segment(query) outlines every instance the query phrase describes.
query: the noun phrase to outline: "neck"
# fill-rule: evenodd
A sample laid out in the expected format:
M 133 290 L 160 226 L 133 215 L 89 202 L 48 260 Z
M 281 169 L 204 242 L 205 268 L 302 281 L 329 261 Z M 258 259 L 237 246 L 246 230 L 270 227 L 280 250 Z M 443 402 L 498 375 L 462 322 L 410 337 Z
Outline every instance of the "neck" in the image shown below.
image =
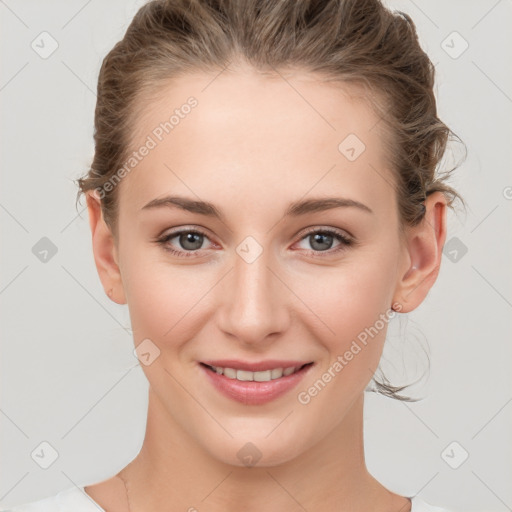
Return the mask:
M 260 467 L 241 467 L 226 464 L 214 458 L 201 447 L 170 417 L 157 397 L 150 388 L 146 432 L 143 445 L 138 455 L 122 472 L 128 484 L 131 510 L 168 511 L 172 502 L 174 510 L 184 510 L 205 509 L 212 512 L 228 512 L 238 510 L 276 512 L 284 510 L 309 511 L 373 510 L 372 504 L 395 501 L 398 497 L 387 490 L 368 473 L 364 460 L 363 437 L 363 394 L 357 399 L 341 423 L 322 440 L 292 460 L 276 466 Z

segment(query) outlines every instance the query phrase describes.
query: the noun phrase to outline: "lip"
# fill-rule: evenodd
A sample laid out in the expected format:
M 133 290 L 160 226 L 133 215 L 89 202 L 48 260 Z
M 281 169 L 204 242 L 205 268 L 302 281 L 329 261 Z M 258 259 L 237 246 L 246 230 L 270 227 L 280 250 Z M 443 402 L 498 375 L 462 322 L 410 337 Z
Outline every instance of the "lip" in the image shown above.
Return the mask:
M 316 364 L 312 362 L 300 363 L 289 361 L 267 361 L 256 364 L 255 363 L 245 364 L 245 368 L 240 366 L 240 362 L 224 361 L 206 362 L 198 364 L 202 371 L 217 390 L 225 396 L 246 405 L 261 405 L 269 402 L 285 394 L 295 387 L 305 376 L 311 369 Z M 227 367 L 250 371 L 262 371 L 274 368 L 296 366 L 300 366 L 304 364 L 308 365 L 290 375 L 266 382 L 248 381 L 240 381 L 220 375 L 210 369 L 206 365 Z M 250 368 L 263 368 L 254 370 Z

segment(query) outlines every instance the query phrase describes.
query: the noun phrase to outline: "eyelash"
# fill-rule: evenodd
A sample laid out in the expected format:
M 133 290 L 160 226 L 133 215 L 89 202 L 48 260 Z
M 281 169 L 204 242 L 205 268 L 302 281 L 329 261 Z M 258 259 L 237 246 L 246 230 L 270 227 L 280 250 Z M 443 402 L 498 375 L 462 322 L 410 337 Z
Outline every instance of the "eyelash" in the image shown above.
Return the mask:
M 352 246 L 356 245 L 356 241 L 340 232 L 331 228 L 324 228 L 320 229 L 315 229 L 307 232 L 298 240 L 301 241 L 312 235 L 317 233 L 331 235 L 341 243 L 334 249 L 330 249 L 323 251 L 310 250 L 309 253 L 315 257 L 324 257 L 323 254 L 329 255 L 329 256 L 344 250 Z M 182 234 L 187 233 L 197 234 L 202 236 L 208 238 L 207 234 L 197 229 L 184 229 L 172 232 L 167 234 L 162 237 L 156 239 L 155 242 L 163 247 L 167 251 L 175 256 L 183 258 L 196 257 L 200 249 L 191 251 L 182 251 L 171 248 L 168 244 L 170 240 Z

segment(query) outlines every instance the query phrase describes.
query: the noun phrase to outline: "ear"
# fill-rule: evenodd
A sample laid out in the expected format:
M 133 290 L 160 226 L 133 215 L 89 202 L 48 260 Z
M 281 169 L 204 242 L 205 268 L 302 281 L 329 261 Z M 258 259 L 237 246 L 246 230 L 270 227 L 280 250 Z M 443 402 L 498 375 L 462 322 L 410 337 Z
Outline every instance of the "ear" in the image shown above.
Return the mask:
M 96 190 L 86 192 L 89 220 L 92 236 L 93 253 L 98 274 L 106 294 L 115 302 L 119 304 L 126 304 L 126 301 L 118 261 L 117 249 L 113 235 L 110 229 L 105 222 L 101 208 L 101 201 Z
M 436 191 L 428 196 L 425 201 L 426 212 L 422 221 L 416 226 L 406 228 L 406 246 L 399 280 L 395 293 L 394 301 L 402 307 L 398 311 L 405 313 L 412 311 L 421 304 L 436 280 L 439 273 L 443 248 L 446 236 L 446 219 L 447 201 L 445 195 L 441 192 Z

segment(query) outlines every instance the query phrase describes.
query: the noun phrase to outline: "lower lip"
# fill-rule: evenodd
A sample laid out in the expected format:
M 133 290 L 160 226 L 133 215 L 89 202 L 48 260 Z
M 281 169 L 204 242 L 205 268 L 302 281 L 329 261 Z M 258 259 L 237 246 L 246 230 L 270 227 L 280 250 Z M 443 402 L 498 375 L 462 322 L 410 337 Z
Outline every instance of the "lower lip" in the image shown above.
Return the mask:
M 218 390 L 227 397 L 247 405 L 259 405 L 267 403 L 281 396 L 289 391 L 299 383 L 314 365 L 310 364 L 304 367 L 300 370 L 290 375 L 266 382 L 246 381 L 240 381 L 236 379 L 231 379 L 219 374 L 202 364 L 198 364 L 216 388 Z

